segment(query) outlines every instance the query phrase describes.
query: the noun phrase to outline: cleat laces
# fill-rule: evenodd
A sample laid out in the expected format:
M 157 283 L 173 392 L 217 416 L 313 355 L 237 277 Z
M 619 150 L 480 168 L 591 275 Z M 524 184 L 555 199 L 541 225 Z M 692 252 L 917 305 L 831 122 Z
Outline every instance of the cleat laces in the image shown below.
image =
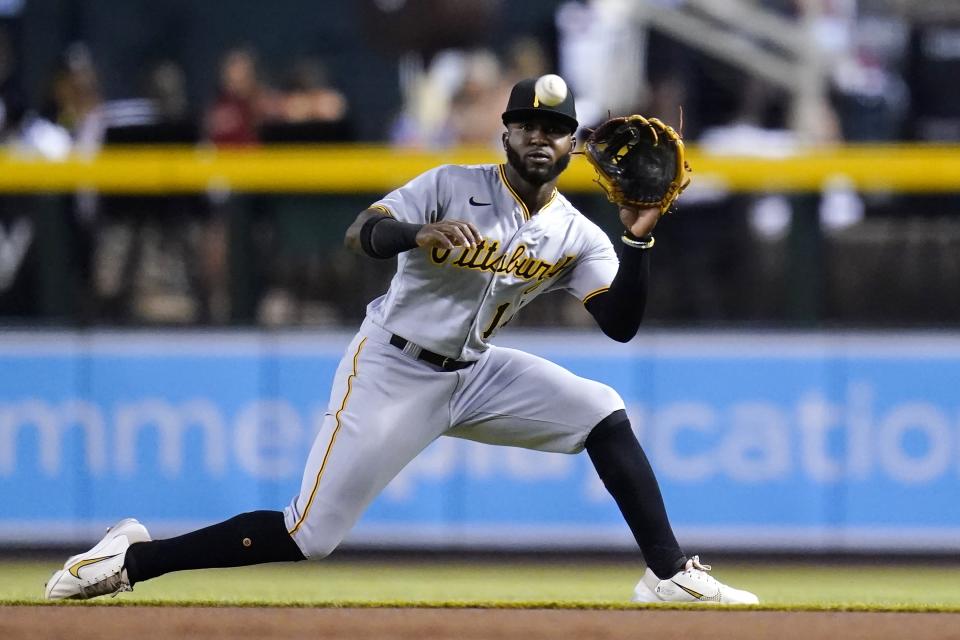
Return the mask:
M 79 588 L 85 599 L 98 596 L 107 595 L 115 597 L 120 593 L 133 591 L 133 588 L 125 578 L 123 569 L 114 572 L 106 573 L 95 576 L 88 585 L 81 584 Z
M 695 554 L 692 558 L 688 559 L 685 569 L 686 571 L 697 570 L 707 572 L 713 570 L 711 565 L 702 564 L 699 560 L 699 556 Z

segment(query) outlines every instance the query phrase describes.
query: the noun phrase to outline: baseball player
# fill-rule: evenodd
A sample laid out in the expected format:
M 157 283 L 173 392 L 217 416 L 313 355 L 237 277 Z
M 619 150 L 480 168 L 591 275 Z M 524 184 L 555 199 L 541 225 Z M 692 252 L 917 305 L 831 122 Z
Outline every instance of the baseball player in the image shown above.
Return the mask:
M 367 506 L 406 464 L 440 435 L 565 454 L 586 451 L 634 535 L 648 567 L 633 594 L 634 601 L 756 604 L 757 596 L 718 582 L 696 556 L 687 558 L 674 537 L 654 473 L 632 429 L 619 394 L 606 385 L 580 377 L 545 359 L 490 343 L 500 328 L 538 295 L 560 289 L 578 297 L 606 335 L 625 343 L 638 331 L 645 304 L 654 228 L 660 209 L 619 208 L 624 228 L 619 257 L 608 237 L 556 190 L 557 179 L 570 161 L 578 126 L 572 94 L 551 107 L 538 99 L 533 78 L 515 84 L 503 115 L 504 165 L 440 166 L 420 175 L 361 212 L 346 233 L 346 246 L 380 260 L 398 256 L 397 271 L 386 293 L 369 304 L 366 317 L 336 370 L 326 418 L 307 460 L 299 493 L 283 511 L 255 511 L 172 539 L 152 541 L 145 527 L 132 518 L 119 522 L 92 550 L 69 559 L 46 585 L 46 598 L 88 598 L 132 589 L 135 584 L 172 571 L 324 558 L 336 548 Z

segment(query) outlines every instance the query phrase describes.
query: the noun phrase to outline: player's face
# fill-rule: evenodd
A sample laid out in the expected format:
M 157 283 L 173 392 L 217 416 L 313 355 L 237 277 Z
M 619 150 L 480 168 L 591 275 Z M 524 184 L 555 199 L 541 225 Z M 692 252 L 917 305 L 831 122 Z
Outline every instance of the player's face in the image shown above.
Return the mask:
M 503 143 L 509 165 L 526 181 L 534 185 L 542 185 L 555 179 L 569 164 L 575 141 L 569 127 L 550 119 L 535 118 L 527 121 L 507 124 L 507 130 L 503 136 Z

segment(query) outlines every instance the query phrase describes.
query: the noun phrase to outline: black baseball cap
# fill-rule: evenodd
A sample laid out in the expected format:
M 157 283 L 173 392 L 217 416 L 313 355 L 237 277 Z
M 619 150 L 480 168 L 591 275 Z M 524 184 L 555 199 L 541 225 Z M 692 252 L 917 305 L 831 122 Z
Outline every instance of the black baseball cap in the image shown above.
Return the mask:
M 568 90 L 566 98 L 559 105 L 551 106 L 540 103 L 535 94 L 535 85 L 538 78 L 530 78 L 519 81 L 512 89 L 506 110 L 502 115 L 502 119 L 505 125 L 510 123 L 521 122 L 536 116 L 547 116 L 558 120 L 571 127 L 574 133 L 579 126 L 576 116 L 575 106 L 572 91 Z

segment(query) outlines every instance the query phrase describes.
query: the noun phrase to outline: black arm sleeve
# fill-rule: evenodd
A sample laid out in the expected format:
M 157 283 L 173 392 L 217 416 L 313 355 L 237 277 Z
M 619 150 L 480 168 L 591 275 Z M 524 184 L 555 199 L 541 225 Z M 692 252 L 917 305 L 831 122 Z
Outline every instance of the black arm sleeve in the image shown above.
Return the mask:
M 586 308 L 595 319 L 603 332 L 611 338 L 620 342 L 627 342 L 634 337 L 642 321 L 647 295 L 650 266 L 649 250 L 623 246 L 619 269 L 608 291 L 597 295 L 586 302 Z
M 360 242 L 362 250 L 368 255 L 374 258 L 381 259 L 391 258 L 402 252 L 410 250 L 417 246 L 416 237 L 422 225 L 418 224 L 401 222 L 386 216 L 375 216 L 367 220 L 360 229 Z

